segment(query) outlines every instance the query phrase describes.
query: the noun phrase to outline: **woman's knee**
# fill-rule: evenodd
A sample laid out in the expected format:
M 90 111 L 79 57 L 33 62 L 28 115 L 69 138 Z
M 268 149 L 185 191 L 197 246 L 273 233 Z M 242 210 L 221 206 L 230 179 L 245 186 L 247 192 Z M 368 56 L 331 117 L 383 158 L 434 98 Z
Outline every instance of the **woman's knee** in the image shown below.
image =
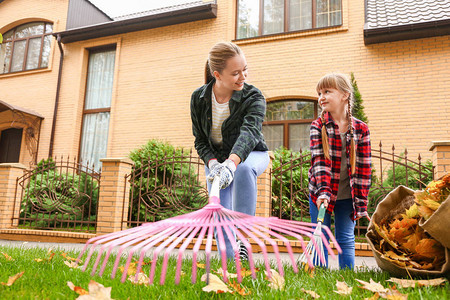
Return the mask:
M 256 172 L 252 166 L 244 163 L 238 165 L 236 170 L 235 173 L 235 178 L 237 178 L 243 176 L 256 176 Z

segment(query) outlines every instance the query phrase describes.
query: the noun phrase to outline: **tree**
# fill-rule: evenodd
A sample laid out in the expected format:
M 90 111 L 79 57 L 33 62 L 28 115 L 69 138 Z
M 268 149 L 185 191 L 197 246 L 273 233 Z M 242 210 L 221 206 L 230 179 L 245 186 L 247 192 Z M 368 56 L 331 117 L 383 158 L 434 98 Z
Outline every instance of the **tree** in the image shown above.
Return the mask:
M 353 71 L 351 74 L 351 81 L 354 91 L 354 96 L 353 115 L 354 117 L 366 123 L 367 124 L 368 123 L 368 119 L 364 111 L 363 100 L 360 92 L 357 85 Z

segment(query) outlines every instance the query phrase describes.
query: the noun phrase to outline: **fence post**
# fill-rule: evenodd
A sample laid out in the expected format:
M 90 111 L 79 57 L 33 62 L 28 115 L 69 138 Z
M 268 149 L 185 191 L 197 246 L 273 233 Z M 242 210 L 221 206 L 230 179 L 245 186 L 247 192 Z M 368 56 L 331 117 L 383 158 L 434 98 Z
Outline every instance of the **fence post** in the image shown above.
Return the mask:
M 18 217 L 20 209 L 20 200 L 14 206 L 15 198 L 15 193 L 16 189 L 17 179 L 23 175 L 26 168 L 25 166 L 19 163 L 1 163 L 0 166 L 0 228 L 3 229 L 17 227 L 17 218 L 14 225 L 12 221 L 13 217 Z
M 96 234 L 100 235 L 122 230 L 122 217 L 127 218 L 128 201 L 124 201 L 124 191 L 125 193 L 125 199 L 128 200 L 128 192 L 129 194 L 128 184 L 125 180 L 125 175 L 131 172 L 133 162 L 127 158 L 105 158 L 100 160 L 102 163 L 102 169 L 98 204 L 97 225 Z
M 257 196 L 256 211 L 255 215 L 262 217 L 271 217 L 271 203 L 272 199 L 271 194 L 272 194 L 271 187 L 271 178 L 272 162 L 274 158 L 273 153 L 269 150 L 270 160 L 269 164 L 264 173 L 259 176 L 257 180 Z
M 446 174 L 450 173 L 450 141 L 432 141 L 429 151 L 432 151 L 432 160 L 434 168 L 434 178 L 437 179 Z

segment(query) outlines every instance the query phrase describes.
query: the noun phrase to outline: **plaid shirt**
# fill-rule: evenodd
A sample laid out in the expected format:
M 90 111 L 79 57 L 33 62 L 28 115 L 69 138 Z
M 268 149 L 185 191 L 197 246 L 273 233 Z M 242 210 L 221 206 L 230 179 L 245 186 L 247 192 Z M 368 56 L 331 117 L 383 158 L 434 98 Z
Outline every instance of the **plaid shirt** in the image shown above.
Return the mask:
M 325 159 L 322 144 L 322 138 L 321 134 L 322 120 L 319 118 L 311 123 L 310 134 L 311 166 L 309 172 L 309 187 L 311 199 L 315 204 L 318 197 L 324 195 L 329 199 L 329 204 L 327 210 L 328 214 L 332 214 L 336 201 L 340 177 L 341 154 L 342 144 L 337 124 L 335 124 L 329 113 L 325 113 L 324 116 L 330 149 L 330 154 L 331 160 Z M 368 216 L 367 211 L 368 195 L 371 182 L 371 154 L 370 135 L 368 127 L 365 123 L 353 117 L 352 127 L 353 127 L 356 151 L 356 167 L 355 174 L 351 175 L 351 169 L 349 159 L 347 169 L 349 174 L 352 198 L 353 200 L 353 219 Z M 346 151 L 349 158 L 350 144 L 350 135 L 346 134 L 347 144 Z

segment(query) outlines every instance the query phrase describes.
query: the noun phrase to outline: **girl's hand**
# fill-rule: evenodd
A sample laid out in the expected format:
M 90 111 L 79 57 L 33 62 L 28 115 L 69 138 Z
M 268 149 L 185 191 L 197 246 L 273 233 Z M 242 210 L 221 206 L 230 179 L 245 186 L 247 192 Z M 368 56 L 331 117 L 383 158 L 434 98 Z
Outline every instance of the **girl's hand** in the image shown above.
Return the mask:
M 329 207 L 328 206 L 328 204 L 329 200 L 327 196 L 319 196 L 316 202 L 317 207 L 319 210 L 322 203 L 323 203 L 325 208 Z

